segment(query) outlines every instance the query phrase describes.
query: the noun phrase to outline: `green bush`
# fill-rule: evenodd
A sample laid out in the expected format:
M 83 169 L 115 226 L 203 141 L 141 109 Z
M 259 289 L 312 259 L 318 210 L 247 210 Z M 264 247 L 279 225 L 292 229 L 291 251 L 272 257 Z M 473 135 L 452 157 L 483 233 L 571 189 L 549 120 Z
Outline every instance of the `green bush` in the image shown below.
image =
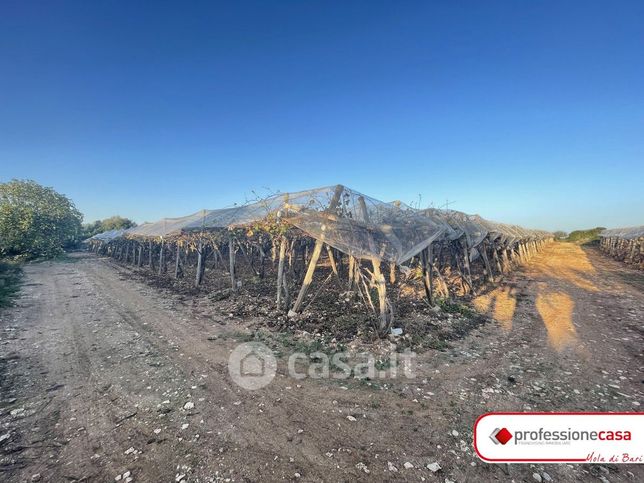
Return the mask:
M 83 225 L 82 238 L 85 239 L 102 232 L 117 229 L 126 229 L 137 226 L 135 222 L 127 218 L 116 215 L 106 219 Z
M 75 243 L 80 239 L 82 215 L 68 198 L 48 187 L 44 187 L 33 181 L 14 180 L 0 184 L 0 257 L 14 257 L 31 258 L 44 257 L 49 258 L 62 253 L 64 247 Z
M 596 227 L 596 228 L 584 230 L 579 230 L 571 232 L 566 239 L 566 241 L 575 243 L 584 244 L 591 243 L 598 240 L 600 233 L 606 228 L 602 227 Z

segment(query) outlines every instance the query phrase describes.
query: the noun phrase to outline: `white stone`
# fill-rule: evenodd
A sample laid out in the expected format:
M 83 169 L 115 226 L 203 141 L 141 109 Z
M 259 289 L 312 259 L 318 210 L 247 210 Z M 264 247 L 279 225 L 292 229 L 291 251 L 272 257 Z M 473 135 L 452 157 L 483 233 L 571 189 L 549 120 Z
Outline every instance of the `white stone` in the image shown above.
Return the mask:
M 358 420 L 354 417 L 350 415 L 348 415 L 347 418 L 348 420 L 354 422 Z
M 539 483 L 543 482 L 542 481 L 542 478 L 540 474 L 538 473 L 533 473 L 532 475 L 533 479 Z
M 435 473 L 442 469 L 442 467 L 436 462 L 432 462 L 434 463 L 427 464 L 426 468 Z
M 195 406 L 193 402 L 190 401 L 185 403 L 183 408 L 186 410 L 189 410 L 194 408 Z
M 414 465 L 410 462 L 405 462 L 403 466 L 404 466 L 405 469 L 413 469 L 414 467 Z
M 398 468 L 391 462 L 388 462 L 388 470 L 391 472 L 398 472 Z
M 356 468 L 363 471 L 368 474 L 370 473 L 370 471 L 366 465 L 364 463 L 360 462 L 354 466 L 356 467 Z

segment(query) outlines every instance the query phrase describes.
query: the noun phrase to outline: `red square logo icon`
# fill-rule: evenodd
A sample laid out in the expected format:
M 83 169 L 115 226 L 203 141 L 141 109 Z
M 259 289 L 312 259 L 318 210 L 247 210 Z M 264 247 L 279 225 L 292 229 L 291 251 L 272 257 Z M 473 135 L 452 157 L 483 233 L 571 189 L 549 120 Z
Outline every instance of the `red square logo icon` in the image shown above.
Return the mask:
M 495 444 L 499 444 L 505 445 L 512 438 L 512 434 L 506 427 L 500 429 L 496 428 L 490 436 L 490 437 Z

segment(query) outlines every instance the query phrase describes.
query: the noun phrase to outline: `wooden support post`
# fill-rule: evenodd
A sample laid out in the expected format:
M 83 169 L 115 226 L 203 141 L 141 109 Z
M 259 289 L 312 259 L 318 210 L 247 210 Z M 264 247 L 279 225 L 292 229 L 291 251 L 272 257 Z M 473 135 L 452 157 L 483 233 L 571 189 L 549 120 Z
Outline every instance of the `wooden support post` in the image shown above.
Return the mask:
M 430 293 L 433 295 L 434 290 L 433 271 L 434 264 L 433 263 L 434 256 L 433 255 L 433 247 L 431 243 L 427 248 L 428 273 L 428 277 Z M 430 304 L 433 305 L 433 300 L 434 299 L 430 300 Z
M 316 242 L 314 248 L 300 291 L 293 307 L 288 313 L 289 317 L 297 314 L 301 307 L 308 289 L 312 281 L 313 276 L 324 242 L 324 232 L 323 232 L 320 239 L 316 239 Z M 335 189 L 334 194 L 327 208 L 327 212 L 334 212 L 340 200 L 340 197 L 344 189 L 342 185 L 337 185 Z
M 484 262 L 486 273 L 486 278 L 488 282 L 493 283 L 494 280 L 491 265 L 487 253 L 487 244 L 484 240 L 479 246 L 478 250 Z
M 333 272 L 337 281 L 340 282 L 340 279 L 338 270 L 333 252 L 333 250 L 330 246 L 326 245 L 326 249 L 327 253 L 332 269 Z
M 396 280 L 396 263 L 390 261 L 389 266 L 389 277 L 391 285 L 395 284 Z
M 386 292 L 386 283 L 385 278 L 381 270 L 381 261 L 374 258 L 372 260 L 374 280 L 378 294 L 379 302 L 380 321 L 379 328 L 381 334 L 385 334 L 389 328 L 390 318 L 388 312 Z
M 493 244 L 492 248 L 492 252 L 493 260 L 496 266 L 497 272 L 498 272 L 500 276 L 503 272 L 502 263 L 501 265 L 500 259 L 498 255 L 496 247 Z
M 501 250 L 502 265 L 504 273 L 508 272 L 511 268 L 511 262 L 509 257 L 508 254 L 510 251 L 507 247 L 503 247 Z
M 199 286 L 202 281 L 203 269 L 202 271 L 203 259 L 203 250 L 204 248 L 203 243 L 203 239 L 199 238 L 197 250 L 197 265 L 196 269 L 195 286 Z
M 153 270 L 153 243 L 151 239 L 149 242 L 149 264 L 150 270 Z
M 265 275 L 265 264 L 266 254 L 264 248 L 261 243 L 261 240 L 259 245 L 260 263 L 260 279 L 264 279 Z
M 289 317 L 297 314 L 301 307 L 308 289 L 312 281 L 313 275 L 324 243 L 322 239 L 316 240 L 316 241 L 306 273 L 299 293 L 293 308 L 289 312 Z
M 283 286 L 285 285 L 283 280 L 284 276 L 284 265 L 286 253 L 287 243 L 286 237 L 281 237 L 279 252 L 278 272 L 277 277 L 277 286 L 276 303 L 278 308 L 281 306 Z
M 234 241 L 231 233 L 229 233 L 229 266 L 231 285 L 232 290 L 236 292 L 237 286 L 236 288 L 235 273 L 235 258 Z
M 348 270 L 348 281 L 349 289 L 352 290 L 356 281 L 355 277 L 356 265 L 356 260 L 354 256 L 349 255 Z
M 164 271 L 165 258 L 164 255 L 164 240 L 162 237 L 160 246 L 159 263 L 158 274 L 161 275 Z
M 429 257 L 425 249 L 421 251 L 421 260 L 422 272 L 423 284 L 425 292 L 428 302 L 430 306 L 434 306 L 433 293 L 433 283 L 431 274 L 432 270 L 432 258 L 430 253 Z M 431 248 L 431 246 L 427 248 Z
M 470 264 L 470 248 L 467 242 L 465 242 L 461 245 L 463 245 L 464 254 L 463 259 L 465 270 L 466 278 L 471 290 L 472 295 L 476 295 L 472 280 Z
M 433 272 L 440 283 L 441 288 L 441 292 L 444 294 L 447 299 L 451 298 L 448 285 L 447 284 L 441 273 L 441 264 L 442 258 L 443 244 L 439 244 L 438 251 L 435 258 L 435 263 L 432 263 Z
M 180 257 L 181 251 L 179 242 L 176 243 L 175 261 L 175 265 L 174 278 L 178 279 L 179 275 L 180 265 Z

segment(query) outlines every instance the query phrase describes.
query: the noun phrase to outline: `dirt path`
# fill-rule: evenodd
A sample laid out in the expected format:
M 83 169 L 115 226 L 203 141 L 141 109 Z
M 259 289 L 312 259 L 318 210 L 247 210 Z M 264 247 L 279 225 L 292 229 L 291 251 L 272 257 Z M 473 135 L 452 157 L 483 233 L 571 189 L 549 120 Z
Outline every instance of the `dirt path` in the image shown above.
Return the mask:
M 371 385 L 355 381 L 294 380 L 286 375 L 282 360 L 275 381 L 261 390 L 248 392 L 231 381 L 226 360 L 237 343 L 232 336 L 244 322 L 219 313 L 215 303 L 209 311 L 199 310 L 188 300 L 134 280 L 131 272 L 106 260 L 83 255 L 72 257 L 69 263 L 57 262 L 28 265 L 21 297 L 16 307 L 0 313 L 0 457 L 0 480 L 30 482 L 35 474 L 45 481 L 111 481 L 129 471 L 134 481 L 197 481 L 351 481 L 358 480 L 457 481 L 532 481 L 533 472 L 546 473 L 556 481 L 644 481 L 644 472 L 637 466 L 489 465 L 481 463 L 471 448 L 472 424 L 481 413 L 493 410 L 641 410 L 644 318 L 644 277 L 595 251 L 567 244 L 554 244 L 521 272 L 511 276 L 500 288 L 476 300 L 475 305 L 495 318 L 446 350 L 419 354 L 416 378 Z M 425 467 L 437 461 L 442 469 L 435 473 Z

